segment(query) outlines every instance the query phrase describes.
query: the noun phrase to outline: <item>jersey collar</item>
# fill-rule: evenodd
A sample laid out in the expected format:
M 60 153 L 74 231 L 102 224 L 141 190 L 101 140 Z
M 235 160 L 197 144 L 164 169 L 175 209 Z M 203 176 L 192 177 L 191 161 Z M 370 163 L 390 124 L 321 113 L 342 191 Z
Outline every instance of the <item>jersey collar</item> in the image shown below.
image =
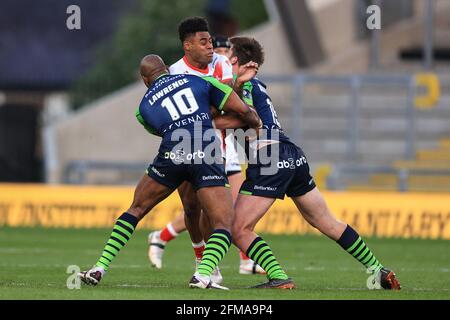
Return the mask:
M 205 75 L 209 73 L 209 69 L 208 65 L 205 69 L 201 69 L 194 66 L 189 63 L 186 57 L 187 56 L 183 56 L 183 60 L 188 67 L 192 69 L 201 73 L 205 74 Z
M 168 73 L 164 73 L 162 74 L 155 79 L 154 81 L 155 81 L 165 76 L 168 76 L 170 74 Z

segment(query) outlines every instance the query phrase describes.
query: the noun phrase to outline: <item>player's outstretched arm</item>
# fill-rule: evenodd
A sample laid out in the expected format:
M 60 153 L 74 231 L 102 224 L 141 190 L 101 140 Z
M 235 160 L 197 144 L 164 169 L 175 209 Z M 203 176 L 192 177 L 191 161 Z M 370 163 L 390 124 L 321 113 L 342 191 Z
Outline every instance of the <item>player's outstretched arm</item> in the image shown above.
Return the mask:
M 221 114 L 216 108 L 212 106 L 210 110 L 216 129 L 235 129 L 245 127 L 247 124 L 237 115 L 233 113 L 229 113 L 222 115 Z
M 262 127 L 262 123 L 256 111 L 250 106 L 244 103 L 235 92 L 231 92 L 228 98 L 223 107 L 223 110 L 227 112 L 232 112 L 242 120 L 244 125 L 242 126 L 247 126 L 257 129 Z M 217 127 L 217 121 L 216 124 Z
M 256 111 L 250 106 L 244 103 L 234 91 L 229 87 L 221 83 L 217 79 L 210 77 L 204 77 L 203 79 L 209 83 L 208 88 L 210 95 L 210 105 L 215 106 L 220 111 L 231 112 L 240 119 L 244 123 L 235 123 L 231 124 L 229 123 L 226 125 L 231 125 L 234 127 L 248 127 L 257 129 L 262 127 L 262 123 Z M 231 116 L 225 119 L 231 121 Z
M 248 125 L 237 115 L 232 113 L 228 113 L 224 115 L 219 115 L 215 117 L 213 117 L 215 126 L 218 129 L 234 129 L 246 127 Z

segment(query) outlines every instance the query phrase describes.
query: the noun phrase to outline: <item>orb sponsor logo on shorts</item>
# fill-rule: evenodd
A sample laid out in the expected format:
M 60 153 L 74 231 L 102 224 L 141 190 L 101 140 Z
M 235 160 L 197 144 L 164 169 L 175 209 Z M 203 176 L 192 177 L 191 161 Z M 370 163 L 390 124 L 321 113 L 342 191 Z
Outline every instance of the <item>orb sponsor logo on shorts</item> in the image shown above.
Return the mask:
M 186 153 L 182 150 L 178 150 L 175 152 L 165 152 L 164 155 L 164 159 L 169 159 L 173 161 L 173 162 L 182 163 L 186 161 L 191 161 L 197 159 L 201 159 L 205 158 L 205 153 L 202 151 L 196 151 L 192 153 Z
M 260 175 L 273 175 L 277 174 L 280 168 L 291 167 L 290 163 L 284 163 L 279 151 L 280 142 L 280 128 L 277 126 L 273 128 L 267 127 L 259 130 L 249 129 L 229 129 L 225 130 L 225 137 L 232 133 L 234 138 L 228 145 L 232 145 L 237 152 L 237 158 L 240 164 L 246 163 L 260 165 Z M 193 123 L 193 128 L 175 128 L 169 135 L 171 143 L 170 149 L 172 153 L 178 150 L 183 150 L 188 154 L 192 153 L 192 160 L 181 160 L 184 156 L 168 153 L 163 154 L 166 159 L 170 159 L 175 163 L 182 163 L 186 164 L 188 162 L 196 164 L 224 164 L 224 152 L 222 144 L 215 128 L 204 128 L 203 121 L 198 120 Z M 302 159 L 294 160 L 299 156 L 293 156 L 293 164 L 292 169 L 305 163 L 307 159 Z M 203 153 L 196 157 L 192 152 L 200 149 Z M 250 148 L 245 147 L 250 144 Z
M 213 175 L 209 175 L 207 176 L 202 176 L 202 180 L 204 181 L 213 180 L 223 180 L 224 178 L 223 176 Z
M 282 169 L 284 168 L 289 169 L 294 169 L 297 167 L 299 167 L 307 163 L 306 157 L 304 156 L 300 157 L 302 158 L 297 159 L 289 158 L 286 160 L 284 160 L 277 162 L 277 168 Z
M 255 185 L 254 188 L 254 190 L 270 191 L 276 191 L 277 189 L 277 187 L 263 186 Z

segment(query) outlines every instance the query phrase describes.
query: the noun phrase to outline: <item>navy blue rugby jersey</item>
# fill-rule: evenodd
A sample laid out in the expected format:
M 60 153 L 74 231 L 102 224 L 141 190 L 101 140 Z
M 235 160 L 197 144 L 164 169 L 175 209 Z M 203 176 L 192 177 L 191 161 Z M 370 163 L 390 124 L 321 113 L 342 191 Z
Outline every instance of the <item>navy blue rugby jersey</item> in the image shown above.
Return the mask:
M 274 129 L 278 134 L 278 140 L 281 142 L 291 142 L 284 132 L 279 122 L 278 117 L 273 105 L 272 101 L 267 92 L 266 85 L 257 79 L 254 78 L 244 84 L 243 91 L 243 100 L 248 104 L 253 106 L 257 112 L 262 121 L 263 125 L 263 129 L 266 129 L 267 135 L 266 139 L 269 140 L 275 139 L 272 134 Z
M 209 129 L 213 129 L 212 117 L 210 111 L 210 105 L 215 106 L 218 110 L 222 109 L 232 91 L 230 87 L 221 83 L 216 79 L 212 77 L 202 77 L 186 74 L 182 74 L 174 75 L 164 74 L 157 79 L 148 89 L 136 111 L 136 116 L 139 122 L 152 134 L 162 137 L 160 152 L 169 150 L 181 140 L 171 138 L 176 129 L 186 129 L 193 138 L 195 126 L 201 122 L 202 134 Z M 199 132 L 196 132 L 196 138 L 199 138 Z M 210 138 L 209 143 L 215 139 Z

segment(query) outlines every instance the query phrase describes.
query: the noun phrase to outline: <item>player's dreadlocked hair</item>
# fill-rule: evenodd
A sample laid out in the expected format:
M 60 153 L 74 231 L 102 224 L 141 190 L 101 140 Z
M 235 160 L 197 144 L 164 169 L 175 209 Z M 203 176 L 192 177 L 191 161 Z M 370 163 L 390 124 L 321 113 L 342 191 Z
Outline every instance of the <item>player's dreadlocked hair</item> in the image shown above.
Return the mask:
M 253 38 L 243 37 L 234 37 L 230 39 L 232 47 L 233 56 L 236 56 L 240 65 L 246 64 L 251 61 L 258 63 L 260 67 L 264 61 L 264 52 L 262 47 L 258 41 Z
M 208 23 L 206 19 L 202 17 L 191 17 L 184 20 L 180 23 L 178 27 L 179 37 L 182 43 L 183 43 L 186 38 L 190 35 L 194 34 L 197 32 L 205 32 L 203 31 L 209 32 L 209 28 Z

